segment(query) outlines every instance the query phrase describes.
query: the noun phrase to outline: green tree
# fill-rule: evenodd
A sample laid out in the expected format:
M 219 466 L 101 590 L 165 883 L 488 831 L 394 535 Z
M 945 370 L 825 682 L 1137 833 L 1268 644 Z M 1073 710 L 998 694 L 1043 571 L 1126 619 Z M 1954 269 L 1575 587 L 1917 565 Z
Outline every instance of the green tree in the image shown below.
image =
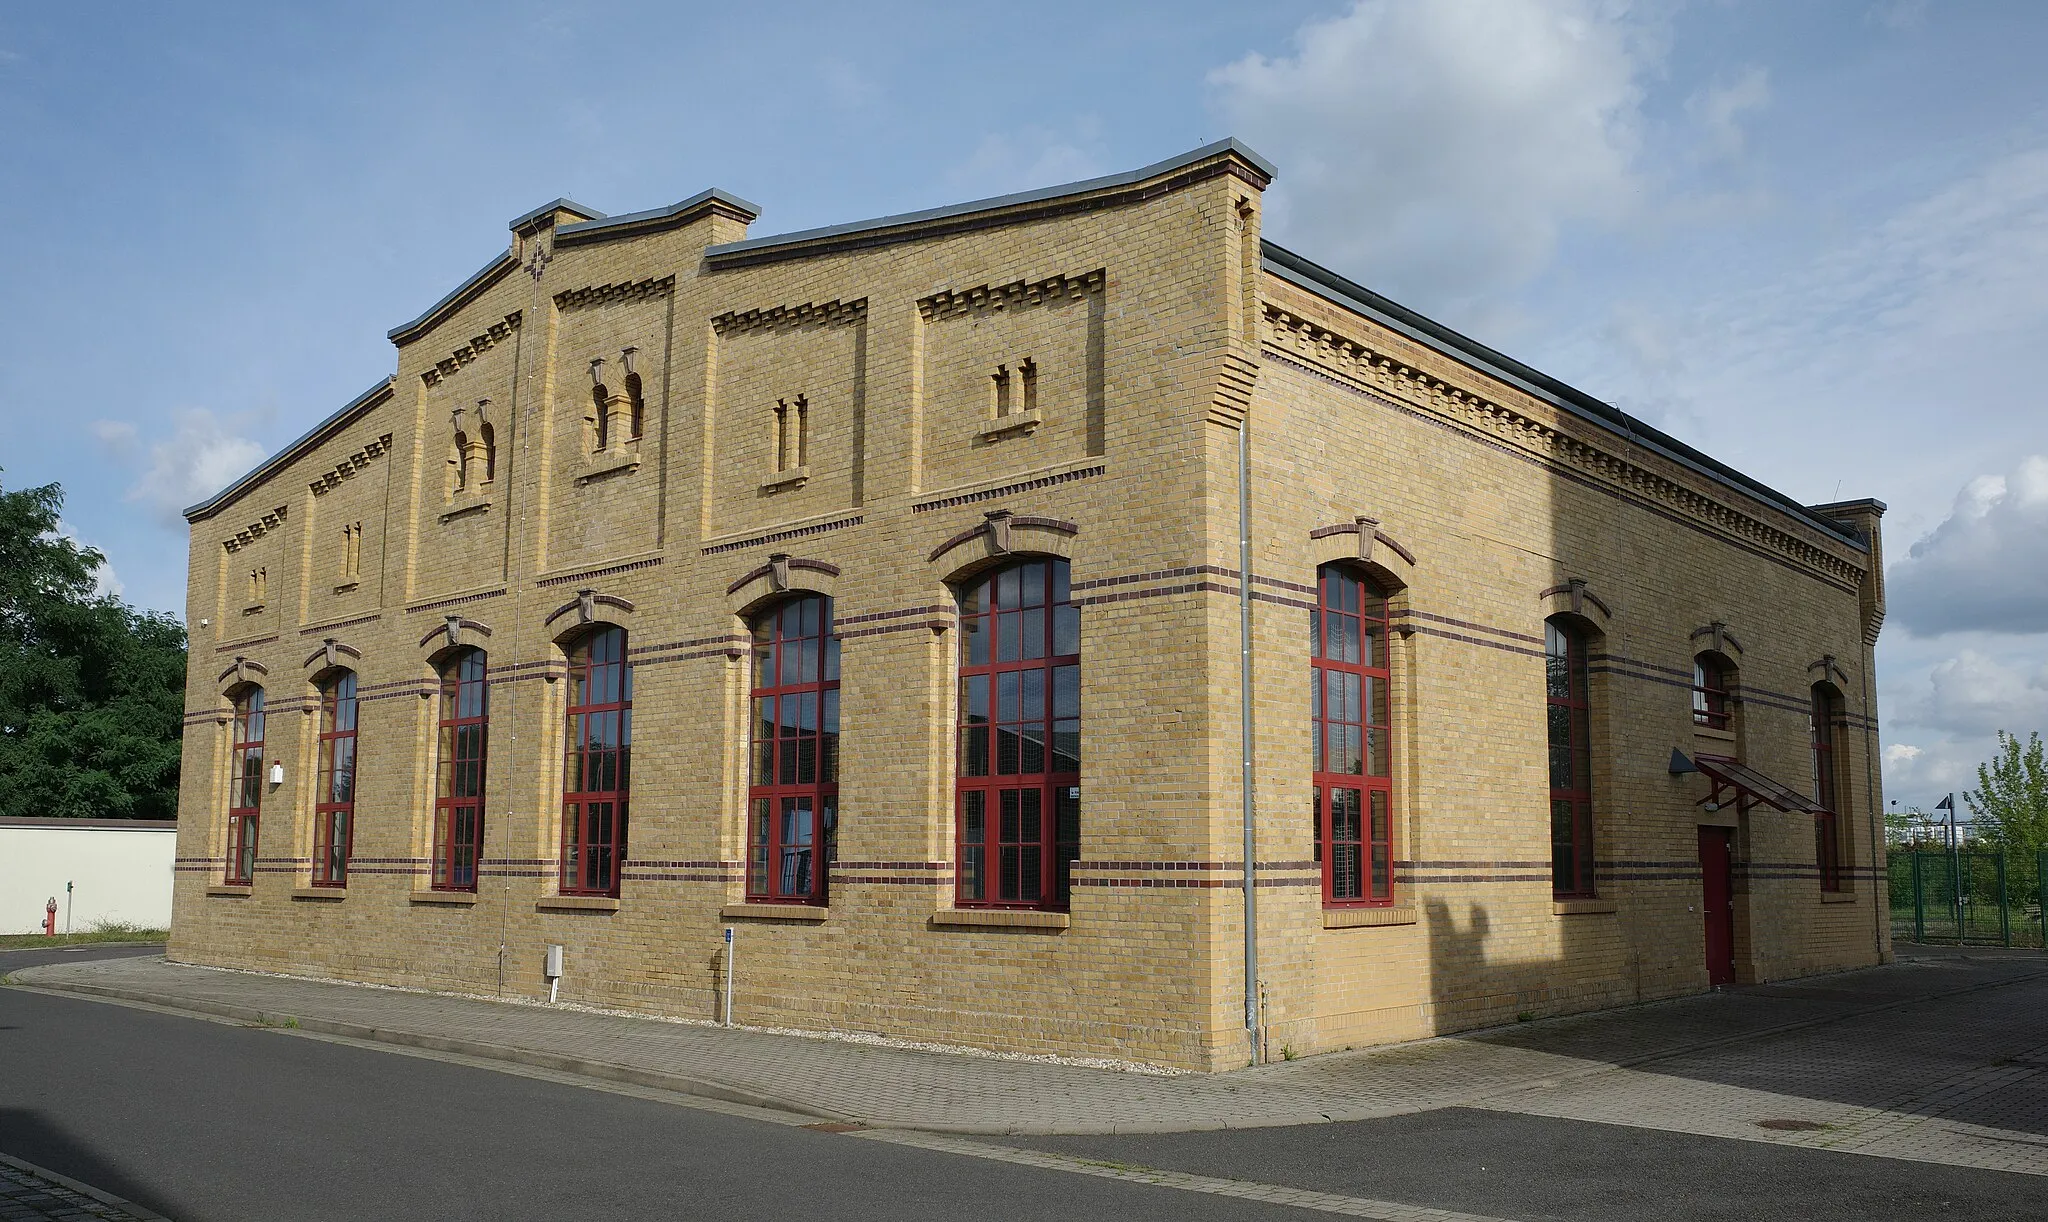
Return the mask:
M 2002 730 L 1998 732 L 1998 749 L 1991 760 L 1977 766 L 1978 788 L 1963 795 L 1984 839 L 2010 852 L 2029 853 L 2048 848 L 2048 759 L 2044 759 L 2044 744 L 2038 731 L 2032 732 L 2024 748 L 2017 737 Z
M 0 817 L 174 818 L 176 811 L 186 643 L 184 628 L 168 616 L 137 610 L 112 597 L 94 596 L 94 574 L 104 557 L 56 533 L 64 493 L 53 484 L 10 492 L 0 487 Z

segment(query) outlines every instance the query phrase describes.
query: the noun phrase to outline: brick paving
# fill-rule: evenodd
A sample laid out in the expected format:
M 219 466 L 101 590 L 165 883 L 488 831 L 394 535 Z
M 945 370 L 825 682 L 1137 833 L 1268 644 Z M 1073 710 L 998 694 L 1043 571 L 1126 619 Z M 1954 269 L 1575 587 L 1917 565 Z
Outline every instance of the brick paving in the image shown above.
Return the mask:
M 532 1064 L 886 1128 L 981 1134 L 1162 1132 L 1366 1119 L 1457 1105 L 2048 1176 L 2048 969 L 2048 956 L 1906 949 L 1895 965 L 1379 1049 L 1333 1054 L 1215 1075 L 1147 1075 L 1037 1060 L 1002 1059 L 172 965 L 153 957 L 43 966 L 15 973 L 21 985 L 149 1001 L 169 1007 Z
M 116 1222 L 164 1222 L 159 1216 L 132 1206 L 125 1208 L 81 1191 L 51 1175 L 18 1160 L 0 1156 L 0 1222 L 74 1222 L 87 1219 L 101 1219 Z

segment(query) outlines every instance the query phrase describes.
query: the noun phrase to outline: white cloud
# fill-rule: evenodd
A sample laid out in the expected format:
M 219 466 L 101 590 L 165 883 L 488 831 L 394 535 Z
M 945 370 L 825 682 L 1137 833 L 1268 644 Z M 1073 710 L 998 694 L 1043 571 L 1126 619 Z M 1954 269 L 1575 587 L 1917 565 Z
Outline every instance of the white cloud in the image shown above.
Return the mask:
M 165 524 L 183 529 L 182 509 L 218 492 L 265 459 L 267 451 L 258 443 L 231 431 L 231 422 L 220 419 L 204 408 L 180 412 L 172 437 L 150 443 L 147 468 L 127 494 L 127 499 L 144 505 Z
M 136 426 L 128 421 L 104 420 L 93 421 L 89 427 L 95 438 L 115 456 L 125 458 L 137 444 L 139 434 Z
M 122 597 L 125 593 L 125 586 L 109 561 L 105 559 L 102 551 L 103 559 L 94 571 L 94 597 Z M 69 540 L 80 547 L 89 548 L 93 546 L 78 534 L 71 524 L 60 518 L 54 533 L 58 536 Z
M 1753 66 L 1732 84 L 1715 84 L 1693 95 L 1687 102 L 1686 111 L 1702 129 L 1710 151 L 1725 158 L 1736 158 L 1744 151 L 1746 136 L 1740 121 L 1746 113 L 1763 109 L 1771 99 L 1766 70 Z
M 1430 0 L 1429 4 L 1360 0 L 1345 14 L 1301 26 L 1291 56 L 1251 54 L 1210 74 L 1215 104 L 1234 132 L 1277 162 L 1283 172 L 1269 198 L 1268 231 L 1319 260 L 1351 271 L 1395 296 L 1438 305 L 1525 283 L 1549 262 L 1565 229 L 1576 222 L 1613 222 L 1632 211 L 1642 190 L 1633 164 L 1639 142 L 1641 78 L 1656 56 L 1624 7 L 1590 0 Z
M 2048 458 L 2030 455 L 2009 474 L 1974 478 L 1958 493 L 1951 514 L 1892 566 L 1888 578 L 1890 608 L 1900 624 L 1921 637 L 1973 630 L 2033 634 L 2048 633 Z
M 1063 184 L 1108 173 L 1099 120 L 1083 118 L 1069 133 L 1033 126 L 1015 132 L 986 134 L 971 155 L 946 174 L 946 186 L 956 193 L 979 196 L 991 196 Z

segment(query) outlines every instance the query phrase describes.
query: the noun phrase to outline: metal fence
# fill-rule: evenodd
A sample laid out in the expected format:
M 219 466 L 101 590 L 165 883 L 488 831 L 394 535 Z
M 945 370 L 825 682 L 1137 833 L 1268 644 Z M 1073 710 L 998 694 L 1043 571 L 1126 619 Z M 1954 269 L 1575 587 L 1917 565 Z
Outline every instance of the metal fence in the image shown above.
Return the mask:
M 1889 853 L 1889 892 L 1892 929 L 1895 940 L 1940 944 L 2048 948 L 2048 851 L 2009 854 L 2003 851 L 1927 849 L 1899 849 Z

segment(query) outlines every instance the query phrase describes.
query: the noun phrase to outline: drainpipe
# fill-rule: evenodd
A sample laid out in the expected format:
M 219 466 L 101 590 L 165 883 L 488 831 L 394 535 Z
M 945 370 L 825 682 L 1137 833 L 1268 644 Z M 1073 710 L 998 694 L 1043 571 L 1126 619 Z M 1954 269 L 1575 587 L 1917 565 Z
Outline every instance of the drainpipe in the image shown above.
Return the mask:
M 1871 696 L 1870 678 L 1874 663 L 1874 646 L 1866 646 L 1863 652 L 1861 682 L 1865 726 L 1866 804 L 1874 816 L 1874 826 L 1867 822 L 1872 868 L 1871 891 L 1874 947 L 1878 963 L 1883 961 L 1883 921 L 1889 910 L 1889 876 L 1887 859 L 1882 855 L 1888 852 L 1877 766 L 1879 744 L 1875 727 L 1877 719 Z
M 1262 1019 L 1258 970 L 1257 908 L 1255 885 L 1255 752 L 1252 671 L 1252 562 L 1248 443 L 1249 415 L 1237 430 L 1237 474 L 1239 507 L 1240 611 L 1241 790 L 1244 928 L 1244 1014 L 1254 1064 L 1263 1060 Z

